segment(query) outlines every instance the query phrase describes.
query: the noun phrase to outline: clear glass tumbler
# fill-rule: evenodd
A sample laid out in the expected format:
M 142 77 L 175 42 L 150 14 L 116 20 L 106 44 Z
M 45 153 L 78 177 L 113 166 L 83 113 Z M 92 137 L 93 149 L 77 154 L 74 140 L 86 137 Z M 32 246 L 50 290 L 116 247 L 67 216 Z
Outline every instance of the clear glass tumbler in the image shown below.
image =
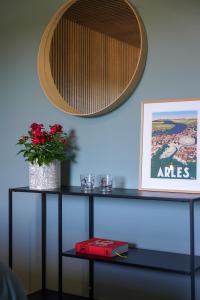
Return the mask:
M 106 175 L 99 175 L 98 178 L 98 182 L 99 190 L 103 192 L 110 192 L 112 191 L 113 179 L 112 175 L 108 174 L 104 174 Z
M 91 191 L 94 189 L 95 183 L 95 175 L 93 174 L 81 174 L 80 176 L 81 186 L 81 190 L 86 191 L 84 192 Z

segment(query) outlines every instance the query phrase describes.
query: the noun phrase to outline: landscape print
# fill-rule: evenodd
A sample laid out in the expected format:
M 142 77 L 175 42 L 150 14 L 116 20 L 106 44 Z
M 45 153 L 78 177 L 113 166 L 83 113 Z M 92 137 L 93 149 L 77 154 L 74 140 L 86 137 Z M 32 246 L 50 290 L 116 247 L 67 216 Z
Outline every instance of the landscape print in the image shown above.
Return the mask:
M 151 171 L 151 178 L 169 179 L 196 179 L 197 159 L 197 111 L 191 111 L 162 112 L 158 112 L 152 113 L 152 124 Z

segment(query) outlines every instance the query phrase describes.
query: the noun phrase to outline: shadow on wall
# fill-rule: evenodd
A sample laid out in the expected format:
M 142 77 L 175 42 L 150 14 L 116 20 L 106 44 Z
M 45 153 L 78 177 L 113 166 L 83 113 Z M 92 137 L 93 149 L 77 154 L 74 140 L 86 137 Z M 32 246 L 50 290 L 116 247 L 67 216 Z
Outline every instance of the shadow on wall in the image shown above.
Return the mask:
M 62 161 L 61 164 L 61 185 L 64 186 L 70 186 L 71 169 L 71 165 L 70 161 Z

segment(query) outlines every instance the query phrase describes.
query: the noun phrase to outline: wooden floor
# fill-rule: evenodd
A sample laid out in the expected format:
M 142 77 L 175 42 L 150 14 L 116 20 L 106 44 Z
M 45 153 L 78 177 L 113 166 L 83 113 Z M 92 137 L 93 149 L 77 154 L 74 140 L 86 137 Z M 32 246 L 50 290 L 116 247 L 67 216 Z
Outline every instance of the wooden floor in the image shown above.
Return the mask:
M 48 290 L 44 292 L 40 291 L 34 293 L 28 296 L 28 300 L 84 300 L 89 299 L 84 297 L 75 296 L 64 294 L 63 293 L 62 298 L 59 298 L 58 293 L 53 291 L 48 291 Z

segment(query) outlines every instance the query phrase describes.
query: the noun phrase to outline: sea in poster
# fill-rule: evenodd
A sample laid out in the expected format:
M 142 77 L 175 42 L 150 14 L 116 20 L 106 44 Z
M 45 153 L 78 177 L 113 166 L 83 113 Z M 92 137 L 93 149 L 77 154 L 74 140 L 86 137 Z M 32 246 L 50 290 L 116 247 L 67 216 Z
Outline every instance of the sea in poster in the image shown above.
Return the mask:
M 197 160 L 197 111 L 193 110 L 189 111 L 157 112 L 152 113 L 152 129 L 151 152 L 151 178 L 168 179 L 190 179 L 196 180 Z

